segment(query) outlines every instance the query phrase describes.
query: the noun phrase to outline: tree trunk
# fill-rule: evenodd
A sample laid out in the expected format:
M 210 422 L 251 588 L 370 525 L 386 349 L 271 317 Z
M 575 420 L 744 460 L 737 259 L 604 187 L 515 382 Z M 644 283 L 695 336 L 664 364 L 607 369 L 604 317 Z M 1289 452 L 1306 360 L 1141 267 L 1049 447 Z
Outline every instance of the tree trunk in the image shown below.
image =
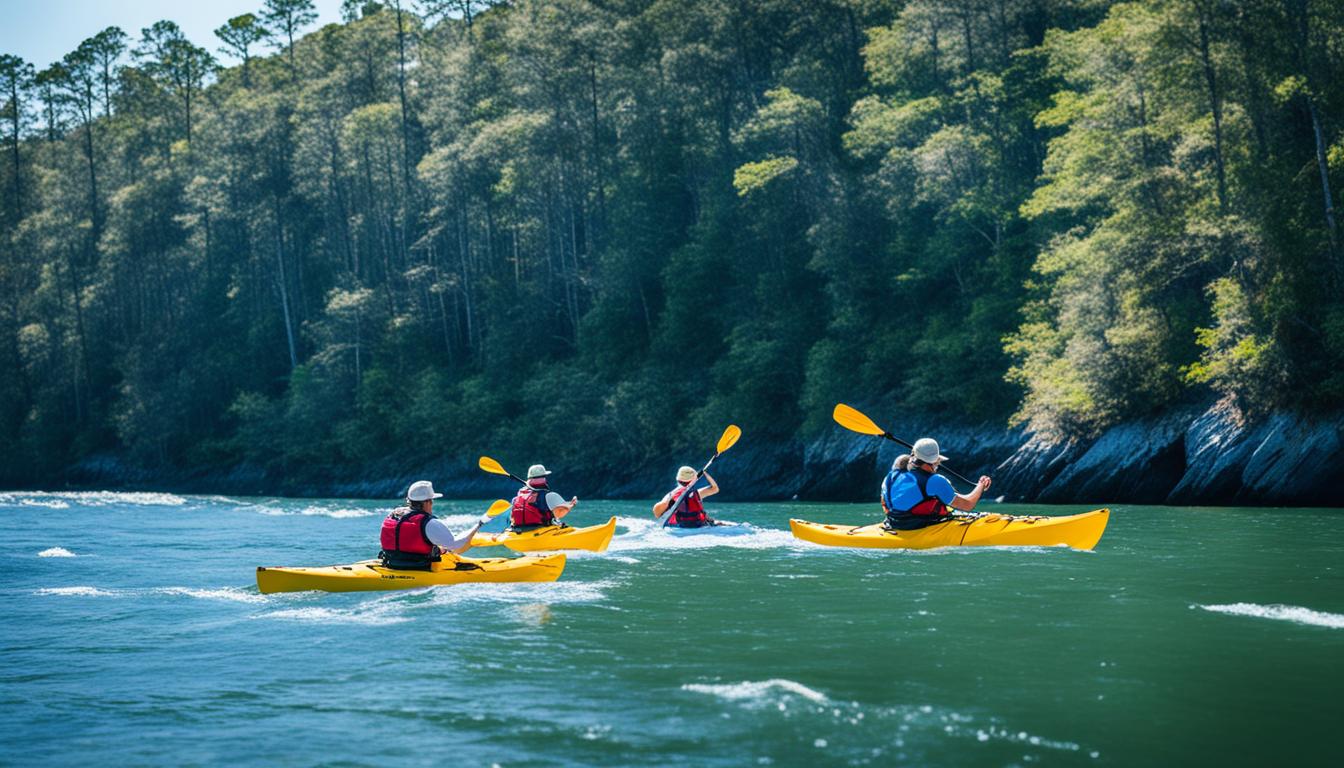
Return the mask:
M 1222 115 L 1221 104 L 1218 92 L 1216 74 L 1211 60 L 1208 9 L 1204 4 L 1200 3 L 1197 8 L 1199 39 L 1199 49 L 1204 76 L 1208 90 L 1214 127 L 1215 151 L 1214 156 L 1216 173 L 1219 208 L 1222 213 L 1227 213 L 1227 192 L 1222 135 Z

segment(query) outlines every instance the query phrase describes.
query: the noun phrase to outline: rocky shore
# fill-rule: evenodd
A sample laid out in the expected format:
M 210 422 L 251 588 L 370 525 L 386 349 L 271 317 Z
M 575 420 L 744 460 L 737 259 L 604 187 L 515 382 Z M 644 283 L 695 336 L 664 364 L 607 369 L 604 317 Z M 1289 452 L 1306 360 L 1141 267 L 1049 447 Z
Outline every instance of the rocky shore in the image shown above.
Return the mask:
M 1308 416 L 1282 412 L 1252 421 L 1227 403 L 1179 408 L 1159 417 L 1117 425 L 1092 440 L 1058 440 L 1001 425 L 950 425 L 944 421 L 899 426 L 908 440 L 925 434 L 936 436 L 949 456 L 947 465 L 971 478 L 988 473 L 996 481 L 990 495 L 1011 502 L 1110 504 L 1344 506 L 1344 414 Z M 412 480 L 427 477 L 453 497 L 483 498 L 509 495 L 514 485 L 508 479 L 482 474 L 472 462 L 458 458 L 431 462 L 392 462 L 340 471 L 269 471 L 246 465 L 219 470 L 165 472 L 134 467 L 110 455 L 72 466 L 59 488 L 150 489 L 180 492 L 323 497 L 396 498 Z M 727 500 L 791 500 L 863 501 L 874 499 L 882 474 L 902 449 L 889 442 L 835 428 L 808 442 L 760 443 L 745 439 L 714 467 Z M 587 473 L 565 471 L 558 485 L 563 492 L 599 498 L 652 498 L 662 493 L 676 467 L 676 463 Z

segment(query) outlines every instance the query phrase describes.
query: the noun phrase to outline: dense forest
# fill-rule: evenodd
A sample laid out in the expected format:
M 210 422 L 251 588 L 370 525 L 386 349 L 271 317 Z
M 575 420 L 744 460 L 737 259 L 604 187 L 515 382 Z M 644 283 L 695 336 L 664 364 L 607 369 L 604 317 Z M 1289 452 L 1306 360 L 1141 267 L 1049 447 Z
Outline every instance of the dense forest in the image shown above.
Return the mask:
M 256 12 L 221 21 L 215 40 L 188 40 L 171 20 L 134 32 L 109 27 L 49 66 L 0 56 L 0 482 L 38 483 L 91 456 L 114 455 L 143 467 L 263 466 L 271 471 L 334 472 L 383 459 L 504 455 L 606 469 L 708 446 L 730 420 L 758 441 L 817 434 L 837 399 L 872 404 L 893 424 L 903 409 L 1079 436 L 1195 398 L 1230 398 L 1250 417 L 1283 408 L 1320 412 L 1344 403 L 1344 246 L 1335 209 L 1344 175 L 1344 4 L 1333 0 L 616 0 L 349 2 L 343 23 L 317 28 L 311 0 L 266 0 Z

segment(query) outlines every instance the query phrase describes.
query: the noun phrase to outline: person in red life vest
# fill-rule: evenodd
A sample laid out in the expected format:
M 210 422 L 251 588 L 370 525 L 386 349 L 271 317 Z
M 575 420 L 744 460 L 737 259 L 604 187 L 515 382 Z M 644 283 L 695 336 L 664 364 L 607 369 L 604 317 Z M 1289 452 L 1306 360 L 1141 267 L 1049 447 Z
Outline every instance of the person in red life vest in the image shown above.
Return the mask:
M 380 556 L 384 565 L 391 568 L 425 570 L 430 568 L 431 563 L 439 562 L 443 553 L 461 554 L 470 548 L 473 535 L 491 518 L 485 514 L 462 538 L 455 537 L 445 524 L 432 514 L 433 500 L 443 496 L 435 492 L 430 481 L 417 481 L 408 488 L 405 505 L 392 511 L 383 521 L 380 538 L 382 550 Z
M 542 465 L 537 463 L 528 469 L 527 484 L 519 490 L 513 500 L 510 528 L 515 531 L 526 531 L 541 527 L 565 524 L 556 522 L 567 515 L 578 502 L 577 496 L 566 502 L 560 494 L 550 490 L 547 479 L 551 472 Z
M 969 494 L 957 494 L 948 479 L 937 473 L 939 464 L 947 458 L 940 454 L 938 443 L 933 438 L 922 438 L 915 443 L 911 454 L 898 457 L 882 484 L 881 499 L 886 516 L 883 526 L 890 530 L 912 530 L 951 520 L 951 509 L 971 511 L 991 484 L 989 476 L 982 476 Z
M 720 524 L 706 515 L 703 503 L 703 499 L 718 493 L 720 489 L 715 480 L 707 472 L 702 476 L 710 483 L 707 488 L 691 490 L 685 502 L 680 505 L 675 513 L 665 522 L 665 526 L 688 528 L 696 528 Z M 682 466 L 676 474 L 678 485 L 651 508 L 655 517 L 661 517 L 697 480 L 699 476 L 694 468 L 689 466 Z

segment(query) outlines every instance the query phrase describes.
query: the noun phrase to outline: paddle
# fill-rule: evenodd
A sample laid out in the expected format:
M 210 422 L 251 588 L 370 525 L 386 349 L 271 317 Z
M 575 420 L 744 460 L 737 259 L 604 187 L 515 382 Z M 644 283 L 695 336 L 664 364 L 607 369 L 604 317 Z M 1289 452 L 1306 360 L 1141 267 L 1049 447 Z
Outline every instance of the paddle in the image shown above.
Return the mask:
M 523 485 L 527 485 L 527 481 L 522 479 L 508 471 L 495 459 L 485 456 L 480 456 L 478 463 L 479 468 L 488 473 L 508 476 Z
M 716 459 L 734 445 L 739 439 L 741 435 L 741 429 L 735 425 L 729 425 L 725 430 L 717 443 L 715 452 L 704 466 L 696 475 L 695 479 L 688 483 L 685 490 L 659 519 L 660 524 L 666 524 L 665 521 L 671 518 L 690 495 L 696 482 L 701 478 Z
M 867 416 L 861 412 L 845 404 L 841 403 L 835 406 L 833 413 L 834 420 L 843 427 L 857 433 L 881 437 L 897 443 L 913 451 L 913 445 L 896 437 L 880 427 Z M 944 470 L 950 475 L 972 486 L 977 484 L 942 464 L 939 468 Z

